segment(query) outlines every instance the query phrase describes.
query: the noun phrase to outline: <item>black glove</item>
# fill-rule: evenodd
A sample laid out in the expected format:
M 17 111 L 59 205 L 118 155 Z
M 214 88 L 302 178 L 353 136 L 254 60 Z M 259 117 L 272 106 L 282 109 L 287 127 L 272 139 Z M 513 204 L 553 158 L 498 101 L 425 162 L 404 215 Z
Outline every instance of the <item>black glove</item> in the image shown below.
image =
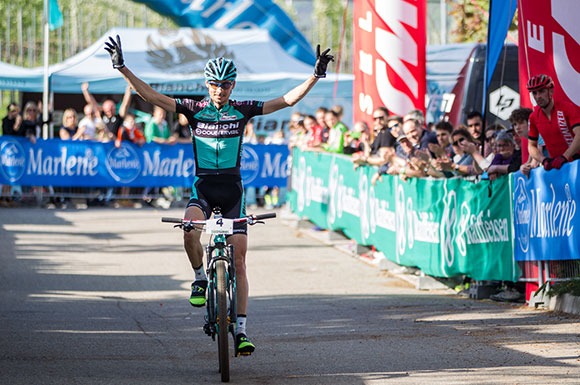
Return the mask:
M 552 164 L 553 158 L 544 158 L 544 161 L 543 159 L 542 164 L 545 170 L 548 171 L 552 169 Z
M 314 69 L 314 76 L 317 78 L 325 78 L 326 74 L 327 66 L 330 61 L 334 61 L 334 57 L 327 53 L 330 51 L 330 47 L 321 53 L 320 52 L 320 45 L 317 45 L 316 53 L 316 57 L 317 57 Z
M 113 68 L 118 69 L 125 67 L 121 46 L 121 42 L 118 34 L 116 37 L 116 43 L 113 38 L 109 36 L 110 42 L 105 42 L 106 47 L 104 49 L 110 54 L 113 65 Z

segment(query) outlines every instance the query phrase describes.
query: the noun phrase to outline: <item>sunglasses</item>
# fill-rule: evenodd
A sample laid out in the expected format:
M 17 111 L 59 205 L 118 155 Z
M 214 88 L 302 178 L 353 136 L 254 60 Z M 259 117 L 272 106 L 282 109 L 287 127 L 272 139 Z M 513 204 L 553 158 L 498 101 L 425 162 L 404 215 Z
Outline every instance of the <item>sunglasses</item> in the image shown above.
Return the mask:
M 392 125 L 387 128 L 391 129 L 399 126 L 399 123 L 396 123 Z
M 461 143 L 466 139 L 464 138 L 460 138 L 462 139 L 458 139 L 458 140 L 453 142 L 452 144 L 455 146 L 459 146 L 457 145 Z
M 229 81 L 219 82 L 208 81 L 208 83 L 213 89 L 217 89 L 219 87 L 226 90 L 231 88 L 233 86 L 233 82 Z
M 372 118 L 376 121 L 377 120 L 382 120 L 386 119 L 386 116 L 375 116 Z

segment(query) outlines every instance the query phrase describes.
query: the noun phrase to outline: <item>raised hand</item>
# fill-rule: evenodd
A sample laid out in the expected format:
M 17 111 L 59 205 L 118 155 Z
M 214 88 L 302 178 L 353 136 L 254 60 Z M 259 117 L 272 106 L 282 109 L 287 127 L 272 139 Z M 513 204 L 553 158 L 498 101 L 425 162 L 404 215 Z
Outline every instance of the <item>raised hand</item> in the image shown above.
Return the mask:
M 318 43 L 316 51 L 316 57 L 317 57 L 314 69 L 314 76 L 318 78 L 325 78 L 326 74 L 327 66 L 330 61 L 334 61 L 334 56 L 329 54 L 330 48 L 328 48 L 321 53 L 320 50 L 320 46 Z
M 110 35 L 109 38 L 110 42 L 105 42 L 105 50 L 110 54 L 113 65 L 113 68 L 118 69 L 125 67 L 124 62 L 120 38 L 118 34 L 116 37 L 116 42 Z

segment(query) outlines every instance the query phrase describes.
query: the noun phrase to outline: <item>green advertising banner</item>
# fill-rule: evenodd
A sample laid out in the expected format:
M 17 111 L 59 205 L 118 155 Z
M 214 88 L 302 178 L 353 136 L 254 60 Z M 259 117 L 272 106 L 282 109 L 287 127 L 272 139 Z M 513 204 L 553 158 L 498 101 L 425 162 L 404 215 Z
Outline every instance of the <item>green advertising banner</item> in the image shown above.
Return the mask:
M 411 178 L 405 181 L 398 177 L 385 175 L 373 186 L 370 181 L 377 169 L 373 167 L 354 168 L 349 156 L 295 150 L 293 157 L 291 207 L 294 212 L 309 219 L 319 227 L 332 230 L 341 230 L 350 238 L 363 245 L 374 246 L 392 261 L 405 266 L 416 266 L 428 275 L 446 277 L 464 274 L 477 280 L 517 280 L 520 273 L 513 257 L 511 206 L 511 196 L 507 177 L 498 179 L 493 182 L 485 181 L 476 183 L 460 179 Z

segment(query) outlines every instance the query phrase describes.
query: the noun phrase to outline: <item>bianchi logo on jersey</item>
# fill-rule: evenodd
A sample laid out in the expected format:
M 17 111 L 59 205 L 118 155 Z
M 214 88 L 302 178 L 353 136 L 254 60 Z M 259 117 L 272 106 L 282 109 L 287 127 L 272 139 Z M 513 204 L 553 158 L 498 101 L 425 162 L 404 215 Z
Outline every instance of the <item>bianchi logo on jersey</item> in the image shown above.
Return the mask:
M 211 137 L 222 136 L 235 136 L 239 135 L 239 122 L 223 123 L 216 123 L 198 122 L 195 131 L 195 135 L 200 136 L 207 136 Z

